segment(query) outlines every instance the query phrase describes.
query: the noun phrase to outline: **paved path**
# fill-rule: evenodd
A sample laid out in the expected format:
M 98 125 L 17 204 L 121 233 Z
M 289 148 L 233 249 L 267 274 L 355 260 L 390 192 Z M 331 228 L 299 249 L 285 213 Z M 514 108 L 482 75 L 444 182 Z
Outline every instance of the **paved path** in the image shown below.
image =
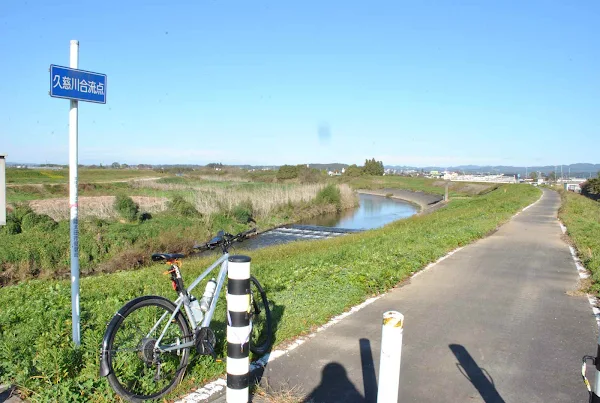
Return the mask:
M 596 351 L 596 323 L 586 297 L 566 294 L 577 287 L 578 275 L 567 246 L 561 239 L 561 232 L 556 217 L 560 201 L 556 193 L 547 190 L 539 202 L 516 217 L 491 236 L 465 248 L 413 279 L 410 284 L 394 290 L 367 307 L 336 324 L 267 366 L 261 381 L 274 390 L 292 390 L 307 401 L 322 402 L 376 402 L 376 384 L 380 347 L 380 317 L 385 310 L 398 310 L 406 316 L 399 402 L 587 402 L 587 395 L 580 377 L 580 358 Z

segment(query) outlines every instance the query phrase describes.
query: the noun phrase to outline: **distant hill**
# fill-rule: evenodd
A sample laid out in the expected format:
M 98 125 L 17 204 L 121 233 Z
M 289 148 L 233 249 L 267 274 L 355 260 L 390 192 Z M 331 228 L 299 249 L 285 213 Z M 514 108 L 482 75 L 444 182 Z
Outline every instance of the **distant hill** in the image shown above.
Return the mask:
M 554 171 L 560 175 L 561 170 L 561 166 L 532 166 L 528 167 L 506 166 L 489 166 L 465 165 L 442 167 L 438 166 L 424 167 L 396 166 L 387 166 L 386 164 L 385 168 L 401 170 L 414 170 L 427 172 L 433 170 L 442 171 L 447 170 L 456 172 L 473 173 L 519 174 L 522 176 L 533 171 L 548 174 Z M 575 163 L 577 164 L 563 165 L 562 169 L 563 174 L 566 175 L 570 172 L 571 176 L 581 176 L 585 177 L 594 176 L 600 171 L 600 164 L 582 163 Z

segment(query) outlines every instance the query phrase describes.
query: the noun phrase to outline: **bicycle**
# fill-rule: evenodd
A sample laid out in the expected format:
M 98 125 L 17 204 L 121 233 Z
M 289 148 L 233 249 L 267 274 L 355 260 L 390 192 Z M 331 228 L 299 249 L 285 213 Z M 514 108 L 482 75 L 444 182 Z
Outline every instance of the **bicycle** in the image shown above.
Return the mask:
M 193 246 L 197 250 L 213 250 L 220 247 L 223 254 L 185 289 L 179 259 L 184 258 L 183 254 L 156 253 L 152 255 L 152 261 L 164 261 L 171 267 L 163 274 L 168 274 L 178 298 L 173 302 L 161 296 L 142 296 L 129 301 L 115 314 L 107 326 L 102 343 L 100 369 L 100 377 L 107 377 L 109 384 L 117 394 L 127 400 L 135 402 L 160 398 L 170 392 L 182 380 L 189 361 L 190 350 L 193 346 L 199 354 L 212 356 L 216 361 L 216 336 L 210 325 L 228 271 L 229 249 L 234 242 L 241 242 L 257 230 L 253 229 L 234 235 L 221 231 L 212 239 L 204 244 Z M 272 340 L 271 314 L 265 291 L 255 277 L 250 276 L 250 284 L 252 332 L 249 337 L 250 351 L 257 355 L 264 355 L 270 347 Z M 205 292 L 200 303 L 190 292 L 219 265 L 221 266 L 217 279 L 213 278 L 207 282 Z

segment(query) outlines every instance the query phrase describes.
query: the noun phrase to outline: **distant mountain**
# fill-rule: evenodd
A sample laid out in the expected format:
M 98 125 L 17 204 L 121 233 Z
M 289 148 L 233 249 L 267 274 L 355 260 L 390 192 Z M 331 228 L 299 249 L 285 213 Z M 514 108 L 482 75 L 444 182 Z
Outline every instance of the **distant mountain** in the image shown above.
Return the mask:
M 387 166 L 386 164 L 385 168 L 401 170 L 408 170 L 412 169 L 418 171 L 422 170 L 426 172 L 434 170 L 441 171 L 447 170 L 456 172 L 473 173 L 511 174 L 513 175 L 518 174 L 522 176 L 533 171 L 548 174 L 553 171 L 560 175 L 561 171 L 561 166 L 532 166 L 528 167 L 506 166 L 488 166 L 466 165 L 442 167 L 438 166 L 424 167 L 394 166 Z M 577 164 L 562 165 L 562 172 L 565 176 L 569 174 L 572 176 L 581 176 L 585 177 L 594 176 L 600 171 L 600 164 L 582 163 L 575 163 Z

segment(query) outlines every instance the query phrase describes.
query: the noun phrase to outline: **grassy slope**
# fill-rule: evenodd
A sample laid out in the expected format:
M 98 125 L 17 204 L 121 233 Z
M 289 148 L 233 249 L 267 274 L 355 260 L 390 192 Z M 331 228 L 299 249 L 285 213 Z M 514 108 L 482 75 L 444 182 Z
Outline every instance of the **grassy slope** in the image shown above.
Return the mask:
M 519 209 L 539 198 L 539 190 L 528 186 L 507 186 L 483 196 L 453 201 L 447 207 L 429 215 L 415 217 L 394 223 L 381 229 L 329 240 L 294 243 L 252 252 L 254 274 L 261 280 L 275 306 L 276 336 L 277 343 L 306 332 L 368 297 L 386 290 L 451 250 L 486 235 Z M 70 344 L 71 329 L 70 316 L 70 287 L 67 281 L 33 281 L 0 290 L 0 383 L 14 382 L 35 401 L 59 400 L 101 401 L 112 399 L 112 392 L 104 379 L 98 379 L 98 351 L 105 326 L 115 311 L 128 300 L 140 295 L 155 294 L 174 298 L 168 279 L 161 275 L 165 266 L 154 266 L 140 270 L 86 278 L 81 281 L 82 333 L 82 348 L 74 351 Z M 203 357 L 194 359 L 178 392 L 183 394 L 188 387 L 224 372 L 224 364 L 211 362 Z M 219 340 L 218 351 L 223 355 L 224 321 L 224 299 L 221 297 L 214 322 Z M 184 276 L 189 280 L 201 272 L 208 259 L 186 261 L 183 267 Z
M 413 177 L 393 176 L 386 176 L 377 177 L 369 176 L 362 176 L 353 178 L 343 177 L 338 177 L 334 180 L 349 184 L 354 189 L 371 189 L 394 188 L 425 192 L 435 194 L 443 195 L 445 191 L 445 182 L 442 180 L 431 179 L 422 177 Z M 450 196 L 459 196 L 472 195 L 474 192 L 469 188 L 473 185 L 466 182 L 449 182 L 449 192 Z M 474 186 L 481 191 L 486 188 L 493 188 L 495 184 L 478 184 Z
M 591 271 L 593 283 L 590 289 L 597 294 L 600 294 L 600 202 L 594 201 L 580 195 L 570 192 L 561 192 L 563 201 L 559 216 L 568 229 L 568 234 L 573 242 L 584 265 L 587 269 Z

